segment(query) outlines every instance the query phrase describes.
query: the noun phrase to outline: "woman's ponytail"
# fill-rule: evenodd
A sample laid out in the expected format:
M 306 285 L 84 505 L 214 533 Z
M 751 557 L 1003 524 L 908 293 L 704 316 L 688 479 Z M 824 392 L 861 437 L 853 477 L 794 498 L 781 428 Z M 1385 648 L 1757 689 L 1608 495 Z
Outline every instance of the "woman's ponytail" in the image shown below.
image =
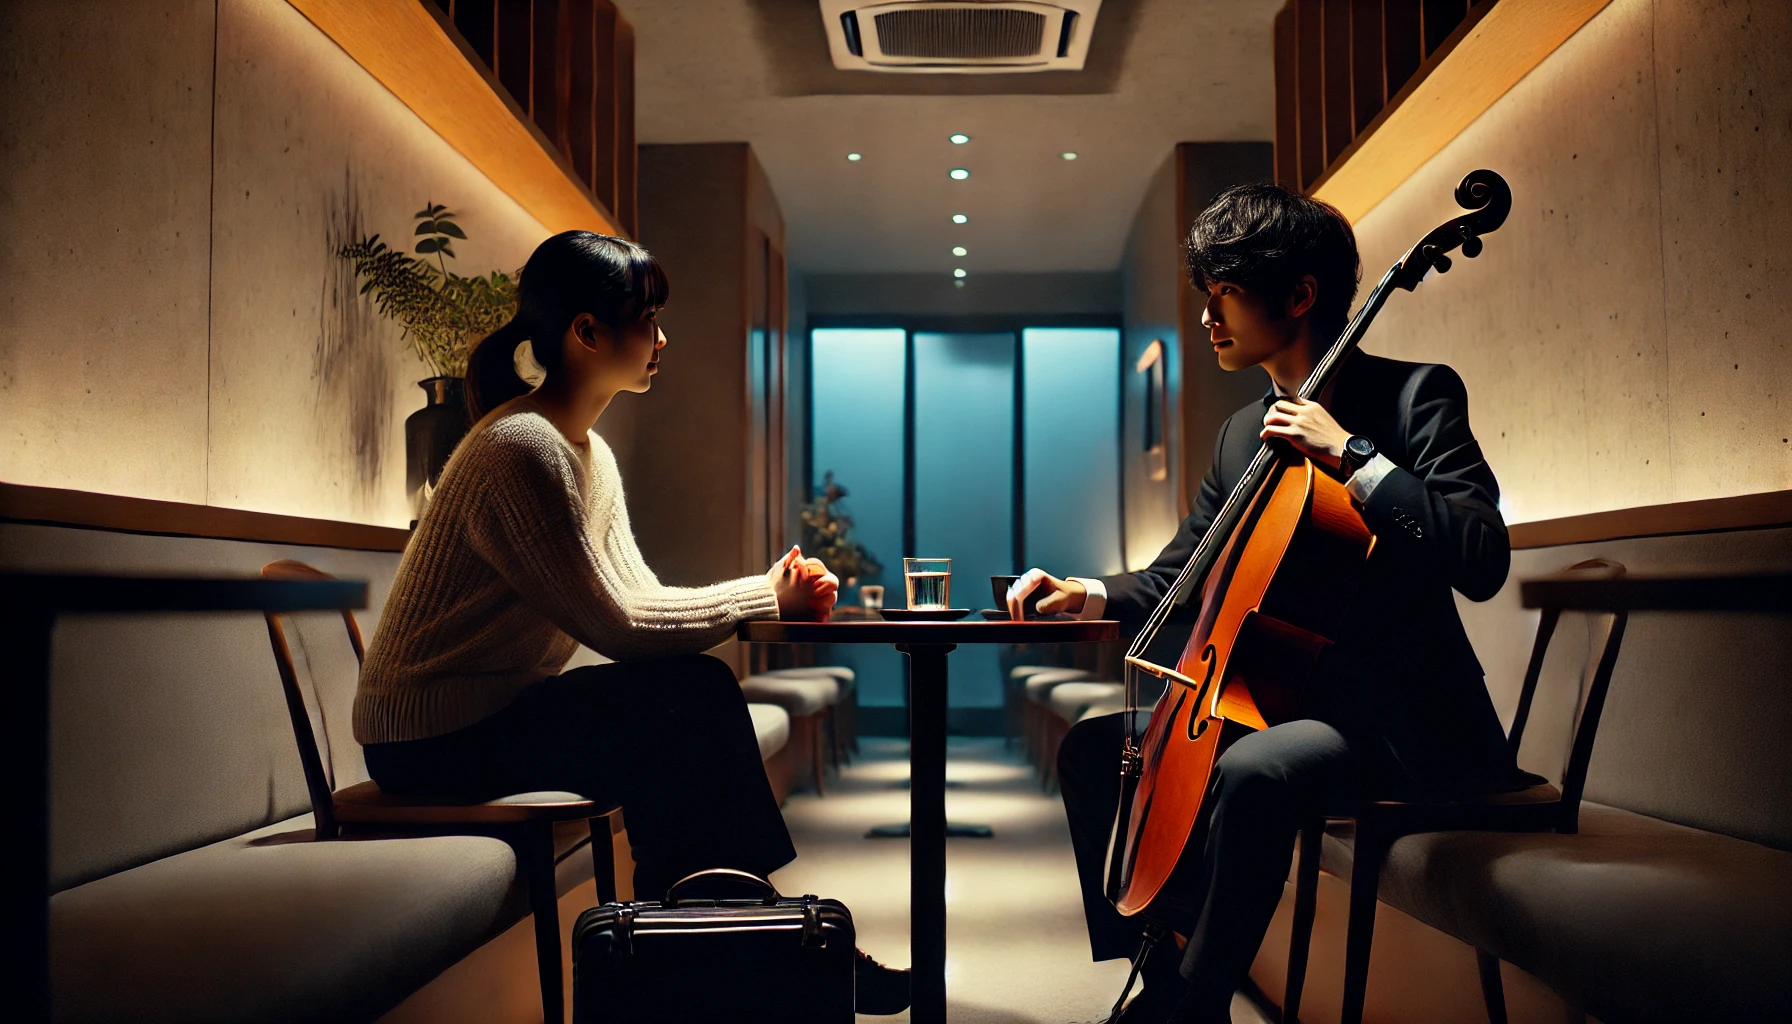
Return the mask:
M 525 340 L 533 342 L 532 356 L 550 379 L 563 369 L 563 336 L 577 315 L 588 312 L 614 329 L 636 322 L 666 302 L 669 290 L 664 270 L 644 248 L 624 239 L 576 230 L 559 233 L 541 242 L 522 269 L 518 283 L 518 313 L 507 323 L 474 345 L 469 353 L 465 390 L 469 414 L 475 423 L 500 404 L 530 392 L 533 388 L 515 369 L 517 347 Z
M 516 349 L 531 335 L 520 316 L 513 316 L 510 320 L 474 345 L 468 355 L 465 395 L 470 420 L 476 423 L 490 410 L 505 402 L 528 393 L 533 388 L 518 373 L 515 366 Z

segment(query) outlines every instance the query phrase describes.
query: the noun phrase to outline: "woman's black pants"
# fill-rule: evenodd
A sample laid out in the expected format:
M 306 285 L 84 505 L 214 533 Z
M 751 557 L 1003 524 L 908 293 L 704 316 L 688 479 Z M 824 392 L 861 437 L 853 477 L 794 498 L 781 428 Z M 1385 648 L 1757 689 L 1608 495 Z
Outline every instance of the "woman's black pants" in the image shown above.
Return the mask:
M 710 656 L 696 655 L 579 668 L 529 686 L 510 706 L 470 726 L 438 737 L 368 745 L 364 750 L 369 773 L 383 790 L 397 795 L 494 797 L 502 794 L 549 790 L 573 791 L 598 802 L 621 804 L 632 849 L 636 899 L 658 899 L 675 880 L 700 869 L 735 868 L 763 876 L 795 859 L 795 851 L 765 773 L 742 691 L 728 665 Z

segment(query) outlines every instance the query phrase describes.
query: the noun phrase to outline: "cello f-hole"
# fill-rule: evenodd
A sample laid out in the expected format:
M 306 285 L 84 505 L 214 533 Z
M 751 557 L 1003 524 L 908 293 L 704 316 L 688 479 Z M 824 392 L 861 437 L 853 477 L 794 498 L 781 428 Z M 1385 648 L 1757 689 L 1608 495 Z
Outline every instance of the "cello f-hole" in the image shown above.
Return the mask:
M 1217 654 L 1215 645 L 1209 643 L 1203 651 L 1201 658 L 1207 665 L 1206 672 L 1194 702 L 1187 724 L 1187 738 L 1192 741 L 1198 738 L 1207 728 L 1207 716 L 1202 710 L 1205 706 L 1206 700 L 1217 666 Z

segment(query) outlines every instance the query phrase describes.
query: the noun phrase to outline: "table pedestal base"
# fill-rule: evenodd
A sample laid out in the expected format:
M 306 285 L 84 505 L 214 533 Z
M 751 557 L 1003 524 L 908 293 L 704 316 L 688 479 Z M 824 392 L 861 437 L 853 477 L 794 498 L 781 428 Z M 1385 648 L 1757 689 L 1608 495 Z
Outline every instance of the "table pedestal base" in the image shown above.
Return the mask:
M 947 657 L 956 644 L 897 644 L 909 662 L 911 775 L 910 789 L 911 955 L 911 1021 L 915 1024 L 946 1024 L 946 908 L 945 901 L 946 859 L 945 776 L 948 674 Z

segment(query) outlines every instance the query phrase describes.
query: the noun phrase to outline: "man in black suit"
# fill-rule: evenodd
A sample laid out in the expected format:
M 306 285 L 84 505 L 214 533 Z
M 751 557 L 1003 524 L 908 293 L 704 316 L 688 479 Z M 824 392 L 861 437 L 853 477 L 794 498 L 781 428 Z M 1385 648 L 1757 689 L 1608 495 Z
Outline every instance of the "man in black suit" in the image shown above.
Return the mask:
M 1360 268 L 1353 234 L 1342 214 L 1320 202 L 1272 184 L 1228 189 L 1199 216 L 1186 243 L 1187 268 L 1208 300 L 1202 317 L 1221 367 L 1232 372 L 1261 365 L 1271 377 L 1272 390 L 1225 421 L 1191 516 L 1146 570 L 1099 579 L 1059 578 L 1032 568 L 1007 595 L 1011 613 L 1036 589 L 1044 594 L 1038 610 L 1117 619 L 1135 630 L 1158 605 L 1264 440 L 1279 440 L 1343 480 L 1376 541 L 1342 629 L 1318 662 L 1312 716 L 1239 739 L 1219 760 L 1209 792 L 1210 816 L 1183 856 L 1199 859 L 1185 889 L 1160 899 L 1163 920 L 1185 944 L 1160 943 L 1141 966 L 1146 989 L 1126 1010 L 1124 1021 L 1224 1021 L 1281 895 L 1298 823 L 1318 810 L 1361 798 L 1483 792 L 1521 784 L 1451 593 L 1482 601 L 1497 593 L 1508 573 L 1510 542 L 1497 506 L 1498 486 L 1469 428 L 1465 384 L 1448 366 L 1401 362 L 1356 352 L 1316 403 L 1292 397 L 1345 324 Z M 1141 921 L 1120 916 L 1103 895 L 1106 847 L 1117 804 L 1124 716 L 1115 713 L 1076 724 L 1060 747 L 1059 768 L 1096 960 L 1130 956 L 1140 945 Z

